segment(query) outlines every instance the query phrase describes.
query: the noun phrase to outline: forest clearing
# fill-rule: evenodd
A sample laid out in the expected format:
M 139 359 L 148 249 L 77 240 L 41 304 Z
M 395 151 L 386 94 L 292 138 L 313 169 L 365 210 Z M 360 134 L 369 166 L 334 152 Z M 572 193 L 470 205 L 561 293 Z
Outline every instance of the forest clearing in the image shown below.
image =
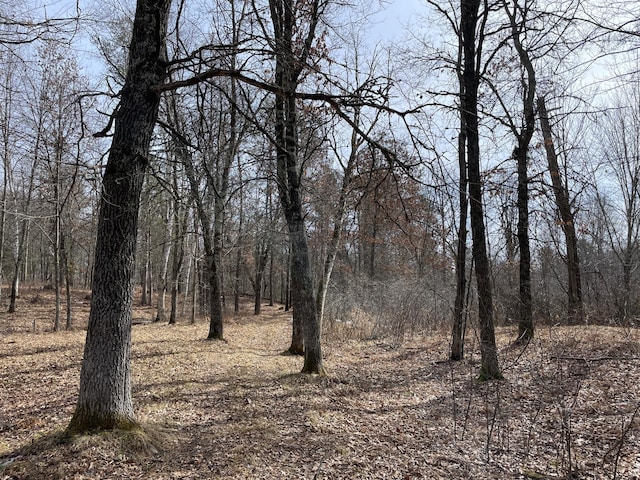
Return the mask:
M 242 315 L 228 318 L 225 342 L 205 340 L 208 324 L 202 319 L 194 324 L 151 323 L 153 308 L 134 307 L 132 378 L 136 412 L 145 430 L 129 432 L 110 431 L 59 441 L 75 407 L 85 330 L 51 333 L 52 292 L 33 289 L 24 292 L 18 314 L 0 313 L 1 342 L 0 357 L 0 479 L 191 479 L 202 478 L 257 479 L 467 479 L 552 479 L 556 478 L 631 479 L 640 476 L 639 400 L 640 380 L 639 332 L 635 329 L 591 326 L 539 327 L 537 337 L 526 347 L 512 347 L 514 328 L 498 327 L 497 338 L 506 381 L 476 382 L 479 358 L 474 331 L 469 332 L 466 360 L 448 362 L 449 334 L 444 330 L 412 338 L 359 338 L 366 327 L 358 323 L 325 330 L 325 358 L 328 376 L 300 375 L 301 357 L 281 355 L 289 343 L 291 315 L 278 306 L 265 306 L 257 318 L 247 305 Z M 87 317 L 86 290 L 74 295 L 76 315 Z M 31 332 L 35 318 L 37 333 Z

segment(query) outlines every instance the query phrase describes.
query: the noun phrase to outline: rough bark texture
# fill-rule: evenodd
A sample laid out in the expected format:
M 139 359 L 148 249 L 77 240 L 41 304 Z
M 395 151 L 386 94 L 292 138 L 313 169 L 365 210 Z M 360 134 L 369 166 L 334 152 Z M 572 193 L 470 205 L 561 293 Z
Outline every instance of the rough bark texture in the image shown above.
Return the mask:
M 470 207 L 470 216 L 472 235 L 472 251 L 476 273 L 480 335 L 481 363 L 480 378 L 484 380 L 502 378 L 498 362 L 493 315 L 492 293 L 489 262 L 486 247 L 486 239 L 482 198 L 482 181 L 480 171 L 480 158 L 478 124 L 478 99 L 479 73 L 477 63 L 481 53 L 476 48 L 476 32 L 480 0 L 461 0 L 461 30 L 464 54 L 463 77 L 463 104 L 464 122 L 467 140 L 467 155 Z
M 561 178 L 556 151 L 554 145 L 552 131 L 544 97 L 538 97 L 537 103 L 551 179 L 557 207 L 566 244 L 566 260 L 568 272 L 568 321 L 573 324 L 582 323 L 584 319 L 584 311 L 582 297 L 580 267 L 574 218 L 570 203 L 568 191 Z
M 68 435 L 100 428 L 132 428 L 136 425 L 131 392 L 130 365 L 131 335 L 131 314 L 139 204 L 151 137 L 157 117 L 160 97 L 151 91 L 152 86 L 164 83 L 166 76 L 165 34 L 170 0 L 139 0 L 134 21 L 127 75 L 115 121 L 115 130 L 111 150 L 104 175 L 98 227 L 91 307 L 80 379 L 79 397 L 75 411 L 67 430 Z
M 297 25 L 295 2 L 291 0 L 270 0 L 271 16 L 274 28 L 276 65 L 276 84 L 283 93 L 276 96 L 274 112 L 275 116 L 275 137 L 277 157 L 277 176 L 279 193 L 289 232 L 291 245 L 291 284 L 294 313 L 301 321 L 304 340 L 304 360 L 303 373 L 324 373 L 321 349 L 321 331 L 316 306 L 304 221 L 302 202 L 301 175 L 298 158 L 297 109 L 295 95 L 302 69 L 305 64 L 315 37 L 315 30 L 319 19 L 318 2 L 313 0 L 307 32 L 303 39 L 302 53 L 294 53 L 294 49 L 300 49 L 294 43 L 294 28 L 301 28 Z

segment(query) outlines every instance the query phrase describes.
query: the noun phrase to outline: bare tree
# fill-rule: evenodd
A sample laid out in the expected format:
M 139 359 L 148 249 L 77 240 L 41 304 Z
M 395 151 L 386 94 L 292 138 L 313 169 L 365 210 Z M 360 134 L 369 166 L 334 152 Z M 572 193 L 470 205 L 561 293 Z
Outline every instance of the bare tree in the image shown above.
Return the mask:
M 78 402 L 65 434 L 70 435 L 99 428 L 133 428 L 136 424 L 131 391 L 130 357 L 131 343 L 131 311 L 133 299 L 133 277 L 140 197 L 145 172 L 149 163 L 149 147 L 158 113 L 161 96 L 151 90 L 151 86 L 163 84 L 166 78 L 166 60 L 165 41 L 170 0 L 138 0 L 133 26 L 127 73 L 115 122 L 115 130 L 109 157 L 104 174 L 97 237 L 91 306 L 82 366 Z
M 517 164 L 517 207 L 518 213 L 517 234 L 519 249 L 519 298 L 518 331 L 517 342 L 528 343 L 534 334 L 531 283 L 531 257 L 529 235 L 529 175 L 528 171 L 529 149 L 535 129 L 535 114 L 536 74 L 528 47 L 523 42 L 526 37 L 529 21 L 528 14 L 531 10 L 530 2 L 526 0 L 522 3 L 517 0 L 511 2 L 503 2 L 502 6 L 508 18 L 511 35 L 510 39 L 517 53 L 521 68 L 520 84 L 522 101 L 522 118 L 518 123 L 505 108 L 508 126 L 516 138 L 517 144 L 513 152 L 513 156 Z
M 289 231 L 291 246 L 291 270 L 293 307 L 302 320 L 303 327 L 305 360 L 302 372 L 323 374 L 321 343 L 321 332 L 311 274 L 311 267 L 306 237 L 301 186 L 302 175 L 298 152 L 298 112 L 296 92 L 301 81 L 301 75 L 311 55 L 318 27 L 327 3 L 317 0 L 307 2 L 292 0 L 270 0 L 269 3 L 274 35 L 273 46 L 276 62 L 275 83 L 281 93 L 275 96 L 275 132 L 274 136 L 277 155 L 277 176 L 281 202 Z M 301 30 L 300 22 L 304 22 L 305 29 Z
M 607 185 L 600 186 L 596 183 L 596 195 L 597 205 L 604 220 L 603 228 L 610 247 L 622 271 L 622 292 L 615 297 L 616 315 L 621 322 L 627 322 L 637 311 L 637 304 L 634 300 L 632 275 L 638 268 L 640 249 L 640 115 L 638 92 L 638 82 L 635 80 L 623 85 L 611 108 L 597 119 L 597 129 L 603 161 L 602 167 L 613 181 L 611 194 L 607 195 Z M 610 287 L 615 288 L 621 283 L 615 282 Z
M 480 170 L 480 158 L 478 108 L 478 89 L 480 81 L 480 65 L 485 22 L 489 13 L 487 2 L 483 3 L 483 11 L 480 12 L 481 0 L 461 0 L 461 32 L 463 47 L 463 70 L 462 74 L 463 94 L 462 99 L 463 123 L 466 135 L 467 160 L 471 226 L 473 243 L 472 250 L 476 275 L 480 333 L 480 345 L 482 360 L 480 375 L 481 379 L 498 379 L 502 377 L 498 362 L 495 334 L 493 304 L 489 261 L 487 253 L 482 194 L 482 178 Z
M 537 99 L 538 114 L 542 130 L 546 155 L 558 214 L 565 239 L 566 253 L 565 261 L 567 266 L 568 290 L 568 319 L 570 323 L 582 323 L 584 319 L 580 265 L 578 250 L 578 244 L 574 216 L 567 187 L 562 178 L 559 166 L 550 119 L 546 105 L 546 99 L 540 95 Z

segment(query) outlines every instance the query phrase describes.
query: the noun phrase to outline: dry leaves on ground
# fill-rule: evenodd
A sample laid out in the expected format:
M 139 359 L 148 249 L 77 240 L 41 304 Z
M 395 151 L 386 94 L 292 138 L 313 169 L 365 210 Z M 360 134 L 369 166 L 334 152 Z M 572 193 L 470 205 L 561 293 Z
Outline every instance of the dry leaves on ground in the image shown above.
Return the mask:
M 397 344 L 378 339 L 362 342 L 328 339 L 325 348 L 328 377 L 300 375 L 301 359 L 280 354 L 289 346 L 290 315 L 277 308 L 265 307 L 265 315 L 230 318 L 226 329 L 227 343 L 205 341 L 206 323 L 176 325 L 142 324 L 133 326 L 133 376 L 135 405 L 144 430 L 137 432 L 104 432 L 62 443 L 57 438 L 73 414 L 85 332 L 26 333 L 31 321 L 3 318 L 0 357 L 0 479 L 189 479 L 208 478 L 241 479 L 519 479 L 571 478 L 590 479 L 640 479 L 640 354 L 637 331 L 602 327 L 540 328 L 536 340 L 525 348 L 509 347 L 512 330 L 499 330 L 500 355 L 506 378 L 505 382 L 476 383 L 478 352 L 469 344 L 465 362 L 447 362 L 448 336 L 442 333 Z M 140 311 L 135 314 L 142 317 L 153 312 Z

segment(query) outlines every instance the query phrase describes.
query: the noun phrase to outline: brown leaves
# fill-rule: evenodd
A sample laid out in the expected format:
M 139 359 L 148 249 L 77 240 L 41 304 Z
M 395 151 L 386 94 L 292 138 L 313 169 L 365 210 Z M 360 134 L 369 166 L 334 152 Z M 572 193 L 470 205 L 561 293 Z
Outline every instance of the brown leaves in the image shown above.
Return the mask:
M 70 419 L 75 400 L 84 331 L 36 334 L 14 332 L 2 337 L 0 372 L 0 478 L 109 478 L 362 479 L 550 478 L 565 477 L 571 469 L 584 478 L 630 478 L 640 474 L 639 365 L 636 332 L 610 328 L 538 328 L 540 336 L 523 351 L 507 346 L 514 332 L 502 331 L 500 355 L 507 381 L 476 384 L 478 353 L 471 344 L 467 360 L 448 363 L 448 332 L 392 348 L 382 342 L 346 341 L 328 346 L 329 377 L 300 375 L 301 359 L 279 355 L 288 345 L 290 330 L 288 313 L 265 306 L 265 316 L 240 318 L 227 326 L 228 343 L 203 341 L 207 324 L 167 326 L 160 323 L 134 326 L 133 373 L 135 409 L 146 430 L 135 434 L 107 432 L 61 444 L 57 436 Z

